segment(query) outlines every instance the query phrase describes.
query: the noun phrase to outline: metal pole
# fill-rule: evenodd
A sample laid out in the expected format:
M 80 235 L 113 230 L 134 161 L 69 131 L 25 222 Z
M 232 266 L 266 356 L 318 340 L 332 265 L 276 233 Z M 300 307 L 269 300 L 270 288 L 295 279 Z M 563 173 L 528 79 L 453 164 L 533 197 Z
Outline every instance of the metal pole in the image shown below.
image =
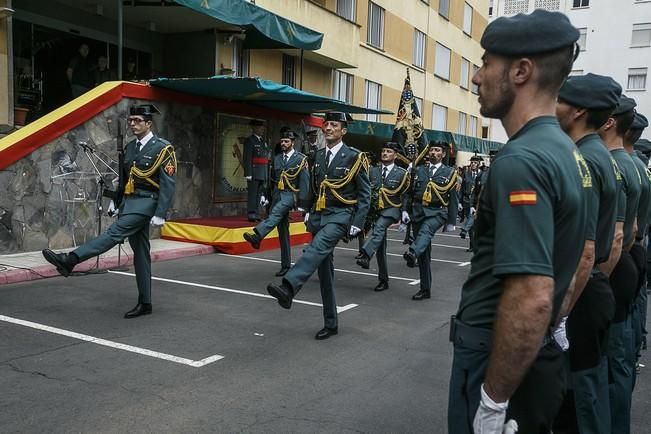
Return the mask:
M 302 90 L 303 90 L 303 77 L 304 57 L 304 51 L 302 48 L 300 51 L 300 80 L 299 89 Z
M 118 56 L 118 80 L 123 80 L 123 4 L 122 0 L 116 0 L 118 7 Z

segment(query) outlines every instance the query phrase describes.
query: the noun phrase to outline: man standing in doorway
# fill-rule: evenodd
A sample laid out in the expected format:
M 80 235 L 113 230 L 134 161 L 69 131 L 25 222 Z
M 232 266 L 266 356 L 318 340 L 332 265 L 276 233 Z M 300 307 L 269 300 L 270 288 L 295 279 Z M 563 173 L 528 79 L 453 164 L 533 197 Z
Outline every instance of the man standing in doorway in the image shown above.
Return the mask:
M 265 131 L 265 123 L 261 120 L 252 120 L 250 123 L 252 129 L 252 133 L 246 140 L 244 144 L 243 163 L 247 185 L 247 216 L 249 221 L 259 221 L 260 219 L 258 212 L 260 198 L 264 191 L 265 185 L 268 180 L 269 160 L 271 151 L 264 137 Z
M 94 85 L 94 79 L 90 62 L 88 58 L 89 50 L 88 44 L 84 43 L 79 46 L 78 55 L 71 60 L 67 69 L 66 74 L 71 87 L 72 98 L 76 98 L 91 89 Z

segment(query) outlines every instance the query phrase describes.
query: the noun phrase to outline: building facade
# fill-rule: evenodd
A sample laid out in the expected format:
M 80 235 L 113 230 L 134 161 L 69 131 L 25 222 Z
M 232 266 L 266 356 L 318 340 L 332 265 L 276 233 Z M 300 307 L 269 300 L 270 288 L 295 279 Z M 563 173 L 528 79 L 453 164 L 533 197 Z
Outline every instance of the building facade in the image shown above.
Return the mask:
M 651 83 L 648 79 L 649 67 L 651 63 L 651 1 L 647 0 L 491 0 L 489 6 L 490 18 L 530 12 L 537 8 L 560 11 L 566 14 L 581 33 L 579 42 L 581 52 L 573 68 L 572 75 L 581 75 L 590 72 L 610 76 L 620 83 L 626 95 L 635 99 L 638 105 L 637 110 L 647 116 L 651 115 L 651 94 L 649 90 Z M 507 140 L 506 134 L 498 121 L 490 121 L 491 139 L 502 142 Z M 647 129 L 643 135 L 647 139 L 651 138 L 651 132 Z

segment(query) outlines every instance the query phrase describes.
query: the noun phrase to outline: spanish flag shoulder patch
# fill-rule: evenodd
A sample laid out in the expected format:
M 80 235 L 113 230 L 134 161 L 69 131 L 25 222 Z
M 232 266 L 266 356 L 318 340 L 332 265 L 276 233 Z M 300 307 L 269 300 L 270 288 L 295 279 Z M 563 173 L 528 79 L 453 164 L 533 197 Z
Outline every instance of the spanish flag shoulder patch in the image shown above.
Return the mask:
M 536 191 L 532 190 L 521 190 L 515 191 L 510 192 L 509 197 L 509 203 L 511 206 L 522 205 L 535 205 L 537 202 L 537 195 Z

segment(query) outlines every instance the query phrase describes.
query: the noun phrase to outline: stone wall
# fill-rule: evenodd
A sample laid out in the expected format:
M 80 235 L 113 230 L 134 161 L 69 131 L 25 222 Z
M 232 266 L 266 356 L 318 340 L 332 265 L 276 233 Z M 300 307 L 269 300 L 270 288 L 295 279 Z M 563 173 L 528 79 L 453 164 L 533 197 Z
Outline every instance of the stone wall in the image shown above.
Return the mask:
M 124 124 L 128 107 L 138 101 L 124 99 L 119 103 L 33 152 L 16 163 L 0 171 L 0 254 L 41 250 L 48 247 L 55 249 L 74 247 L 97 235 L 99 213 L 102 231 L 115 221 L 106 215 L 109 199 L 100 197 L 102 211 L 98 211 L 98 178 L 89 159 L 89 155 L 102 173 L 106 185 L 111 188 L 111 181 L 115 176 L 99 159 L 100 158 L 117 170 L 116 132 L 118 119 L 121 119 L 125 143 L 133 139 Z M 245 214 L 246 202 L 213 203 L 213 171 L 216 130 L 215 113 L 207 108 L 161 102 L 154 102 L 162 114 L 154 117 L 154 133 L 170 141 L 175 147 L 178 163 L 176 194 L 168 215 L 168 219 Z M 269 121 L 270 145 L 276 142 L 282 121 Z M 87 156 L 78 142 L 87 142 L 95 151 Z M 151 230 L 152 239 L 158 237 L 158 230 Z M 301 125 L 290 125 L 296 131 L 301 131 Z

